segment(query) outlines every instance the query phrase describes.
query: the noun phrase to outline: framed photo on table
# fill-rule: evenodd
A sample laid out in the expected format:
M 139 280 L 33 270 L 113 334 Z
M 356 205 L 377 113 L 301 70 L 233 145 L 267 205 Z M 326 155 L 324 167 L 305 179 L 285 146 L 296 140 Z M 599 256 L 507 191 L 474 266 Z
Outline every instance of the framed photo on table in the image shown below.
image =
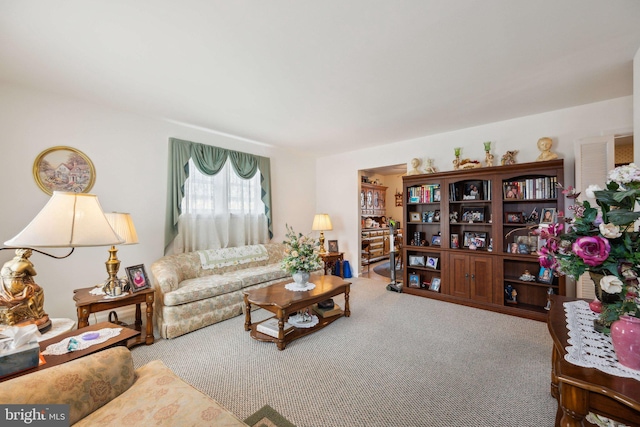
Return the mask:
M 332 253 L 337 252 L 339 252 L 338 241 L 336 240 L 329 240 L 328 243 L 328 252 Z
M 145 270 L 144 265 L 135 265 L 137 266 L 127 267 L 126 271 L 131 291 L 134 293 L 144 289 L 150 288 L 150 283 Z

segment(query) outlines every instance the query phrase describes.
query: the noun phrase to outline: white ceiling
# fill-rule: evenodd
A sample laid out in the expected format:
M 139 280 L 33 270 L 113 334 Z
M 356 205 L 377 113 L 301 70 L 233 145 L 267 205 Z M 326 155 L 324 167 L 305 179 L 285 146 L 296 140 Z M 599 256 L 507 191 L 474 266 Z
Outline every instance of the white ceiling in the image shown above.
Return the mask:
M 269 1 L 227 0 L 0 0 L 0 81 L 38 88 L 154 117 L 171 120 L 285 148 L 317 153 L 348 151 L 632 94 L 632 58 L 640 46 L 640 1 L 636 0 L 273 0 Z

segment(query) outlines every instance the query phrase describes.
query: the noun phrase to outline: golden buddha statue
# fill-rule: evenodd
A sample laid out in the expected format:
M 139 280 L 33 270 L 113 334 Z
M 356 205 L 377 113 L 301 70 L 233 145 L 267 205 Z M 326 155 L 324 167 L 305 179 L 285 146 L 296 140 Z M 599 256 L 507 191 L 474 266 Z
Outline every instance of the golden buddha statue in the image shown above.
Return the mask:
M 0 324 L 11 326 L 17 325 L 36 324 L 41 332 L 49 329 L 51 323 L 48 316 L 44 311 L 44 291 L 32 278 L 37 274 L 29 258 L 32 253 L 31 249 L 20 248 L 16 250 L 16 256 L 5 263 L 0 271 L 2 282 L 0 289 Z

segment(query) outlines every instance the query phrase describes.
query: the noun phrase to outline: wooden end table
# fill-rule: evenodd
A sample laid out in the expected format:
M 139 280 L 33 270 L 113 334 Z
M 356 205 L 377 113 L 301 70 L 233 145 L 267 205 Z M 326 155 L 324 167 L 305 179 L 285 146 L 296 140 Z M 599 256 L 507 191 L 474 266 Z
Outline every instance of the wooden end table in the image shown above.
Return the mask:
M 245 331 L 249 331 L 252 338 L 260 341 L 275 342 L 279 350 L 283 350 L 289 342 L 312 333 L 328 325 L 342 316 L 349 317 L 350 313 L 349 301 L 350 283 L 337 276 L 323 275 L 324 276 L 312 275 L 309 281 L 317 286 L 313 289 L 308 291 L 293 291 L 285 289 L 285 285 L 292 280 L 286 281 L 262 288 L 244 291 L 245 315 Z M 311 328 L 294 328 L 293 332 L 284 335 L 284 324 L 290 315 L 319 302 L 343 293 L 345 300 L 343 313 L 327 318 L 319 317 L 319 323 Z M 275 314 L 275 318 L 278 319 L 279 329 L 279 337 L 275 338 L 257 331 L 257 324 L 252 324 L 251 317 L 251 303 Z
M 583 420 L 590 411 L 630 426 L 635 426 L 639 424 L 640 416 L 640 382 L 632 378 L 627 378 L 611 375 L 594 368 L 587 368 L 574 365 L 564 359 L 569 338 L 566 323 L 566 316 L 563 303 L 576 300 L 575 298 L 551 295 L 551 307 L 548 318 L 548 328 L 553 341 L 551 383 L 551 395 L 558 400 L 558 407 L 555 425 L 564 427 L 577 426 L 584 426 Z
M 322 260 L 324 264 L 324 269 L 325 275 L 331 275 L 333 269 L 338 261 L 343 262 L 344 260 L 343 256 L 343 252 L 327 252 L 319 255 Z M 342 267 L 340 270 L 340 277 L 344 278 L 344 270 Z
M 123 328 L 119 335 L 113 337 L 102 343 L 95 344 L 85 349 L 74 351 L 60 355 L 48 355 L 44 356 L 46 363 L 37 367 L 21 371 L 1 378 L 1 382 L 27 374 L 56 366 L 100 351 L 118 345 L 125 345 L 127 341 L 140 335 L 140 332 L 129 328 Z M 40 352 L 44 352 L 49 345 L 58 343 L 66 338 L 79 336 L 87 332 L 96 331 L 107 328 L 118 328 L 122 327 L 109 322 L 103 322 L 75 330 L 69 331 L 46 340 L 39 342 Z
M 134 293 L 130 293 L 124 296 L 116 298 L 105 299 L 104 295 L 93 295 L 89 293 L 94 287 L 75 289 L 73 298 L 76 303 L 78 320 L 78 328 L 82 328 L 89 325 L 89 315 L 92 313 L 114 309 L 134 304 L 136 305 L 134 329 L 138 331 L 142 331 L 142 318 L 141 303 L 145 302 L 146 308 L 146 332 L 145 336 L 139 335 L 128 343 L 128 348 L 141 344 L 151 345 L 154 341 L 153 326 L 153 305 L 155 292 L 153 288 L 144 289 Z

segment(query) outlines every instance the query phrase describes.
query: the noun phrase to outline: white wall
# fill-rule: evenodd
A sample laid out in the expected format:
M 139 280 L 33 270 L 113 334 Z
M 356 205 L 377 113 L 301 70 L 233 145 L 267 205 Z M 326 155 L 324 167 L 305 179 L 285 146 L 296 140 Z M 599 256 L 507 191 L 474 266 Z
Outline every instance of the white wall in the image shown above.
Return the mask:
M 59 145 L 71 146 L 85 153 L 94 162 L 97 178 L 91 193 L 97 194 L 104 210 L 131 212 L 139 237 L 139 245 L 119 246 L 118 256 L 122 263 L 120 274 L 125 275 L 124 267 L 144 263 L 149 276 L 151 263 L 163 255 L 163 237 L 167 180 L 168 138 L 173 137 L 251 153 L 271 158 L 274 241 L 279 243 L 284 237 L 285 223 L 292 225 L 297 231 L 309 232 L 315 210 L 315 163 L 313 159 L 258 144 L 83 102 L 61 96 L 8 85 L 0 85 L 0 128 L 2 132 L 0 143 L 0 181 L 4 183 L 0 188 L 0 244 L 16 235 L 39 211 L 50 198 L 36 186 L 32 173 L 33 161 L 42 150 Z M 95 248 L 79 248 L 66 260 L 54 260 L 35 253 L 31 258 L 38 273 L 37 282 L 45 289 L 45 309 L 50 316 L 77 319 L 72 290 L 92 286 L 105 280 L 107 276 L 104 262 L 108 259 L 107 247 Z M 0 251 L 0 264 L 13 256 L 13 251 Z M 60 254 L 66 252 L 55 248 L 54 253 Z
M 633 129 L 633 97 L 629 96 L 602 102 L 489 124 L 395 143 L 383 146 L 323 157 L 317 160 L 318 177 L 322 174 L 323 180 L 317 180 L 317 210 L 330 213 L 334 227 L 330 238 L 339 240 L 340 248 L 352 265 L 352 271 L 356 271 L 359 257 L 359 226 L 360 222 L 358 182 L 358 171 L 384 166 L 410 162 L 413 157 L 434 158 L 434 165 L 438 171 L 451 171 L 454 147 L 462 147 L 462 157 L 480 160 L 484 159 L 483 141 L 492 141 L 492 151 L 498 165 L 502 155 L 508 150 L 519 150 L 516 160 L 520 163 L 535 161 L 538 155 L 537 141 L 540 137 L 549 136 L 554 140 L 553 151 L 565 160 L 565 185 L 573 185 L 574 169 L 574 141 L 583 137 L 628 132 Z M 332 173 L 322 173 L 328 170 Z

